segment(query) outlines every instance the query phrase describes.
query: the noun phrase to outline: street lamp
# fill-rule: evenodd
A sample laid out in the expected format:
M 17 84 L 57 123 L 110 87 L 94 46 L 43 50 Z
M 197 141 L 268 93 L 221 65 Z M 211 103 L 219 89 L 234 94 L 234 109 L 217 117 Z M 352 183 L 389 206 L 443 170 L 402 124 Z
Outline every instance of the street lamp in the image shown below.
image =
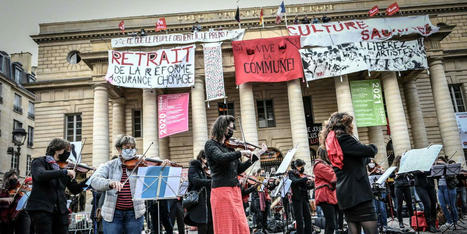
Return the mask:
M 21 147 L 24 143 L 26 139 L 27 132 L 22 128 L 17 128 L 12 131 L 12 136 L 14 145 L 17 146 L 17 149 L 15 153 L 14 147 L 8 147 L 7 152 L 12 155 L 12 160 L 15 155 L 18 156 L 18 162 L 19 160 L 20 153 L 21 151 Z M 19 167 L 18 170 L 19 172 Z

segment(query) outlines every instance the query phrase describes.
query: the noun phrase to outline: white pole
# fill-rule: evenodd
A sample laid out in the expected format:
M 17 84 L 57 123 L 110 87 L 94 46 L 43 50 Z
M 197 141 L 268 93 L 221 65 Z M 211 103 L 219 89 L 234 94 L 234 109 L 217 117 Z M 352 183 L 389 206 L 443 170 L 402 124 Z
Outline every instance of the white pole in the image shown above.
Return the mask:
M 284 14 L 285 18 L 285 22 L 286 28 L 288 26 L 287 19 L 287 12 L 286 7 L 285 0 L 283 1 L 284 3 L 284 7 L 285 13 Z

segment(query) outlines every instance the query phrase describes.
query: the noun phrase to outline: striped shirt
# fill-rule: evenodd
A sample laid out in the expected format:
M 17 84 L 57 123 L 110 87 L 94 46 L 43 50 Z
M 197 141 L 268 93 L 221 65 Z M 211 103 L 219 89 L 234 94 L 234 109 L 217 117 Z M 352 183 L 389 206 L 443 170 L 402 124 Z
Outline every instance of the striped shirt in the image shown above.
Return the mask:
M 133 209 L 133 204 L 131 191 L 130 186 L 130 180 L 126 181 L 128 178 L 127 173 L 127 169 L 125 165 L 122 165 L 122 169 L 123 173 L 122 174 L 121 181 L 119 182 L 123 183 L 126 182 L 123 187 L 121 191 L 118 194 L 116 205 L 116 209 L 121 210 L 128 210 Z

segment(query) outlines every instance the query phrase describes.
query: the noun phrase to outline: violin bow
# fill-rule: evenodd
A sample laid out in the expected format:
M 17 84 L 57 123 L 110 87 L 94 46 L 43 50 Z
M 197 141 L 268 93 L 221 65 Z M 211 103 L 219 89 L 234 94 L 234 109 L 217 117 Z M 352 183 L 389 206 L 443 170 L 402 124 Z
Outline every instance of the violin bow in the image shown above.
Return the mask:
M 79 155 L 77 155 L 76 162 L 74 166 L 73 170 L 75 170 L 77 166 L 80 162 L 82 158 L 82 156 L 81 155 L 86 142 L 86 136 L 81 143 L 82 143 L 82 147 L 81 147 Z
M 146 154 L 154 143 L 155 142 L 151 142 L 151 143 L 146 150 L 135 166 L 136 167 L 132 169 L 130 173 L 127 177 L 127 178 L 123 183 L 123 185 L 126 184 L 129 179 L 133 174 L 144 159 L 146 155 Z

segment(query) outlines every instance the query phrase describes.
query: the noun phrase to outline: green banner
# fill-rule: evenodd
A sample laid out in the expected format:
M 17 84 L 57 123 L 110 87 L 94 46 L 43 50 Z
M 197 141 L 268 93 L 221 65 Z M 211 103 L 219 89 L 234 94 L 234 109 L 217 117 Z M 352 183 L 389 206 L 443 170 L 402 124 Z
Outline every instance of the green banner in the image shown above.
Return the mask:
M 386 120 L 385 109 L 383 101 L 381 84 L 379 80 L 359 80 L 357 81 L 351 81 L 350 83 L 352 100 L 356 121 L 358 127 L 379 126 L 387 124 Z

